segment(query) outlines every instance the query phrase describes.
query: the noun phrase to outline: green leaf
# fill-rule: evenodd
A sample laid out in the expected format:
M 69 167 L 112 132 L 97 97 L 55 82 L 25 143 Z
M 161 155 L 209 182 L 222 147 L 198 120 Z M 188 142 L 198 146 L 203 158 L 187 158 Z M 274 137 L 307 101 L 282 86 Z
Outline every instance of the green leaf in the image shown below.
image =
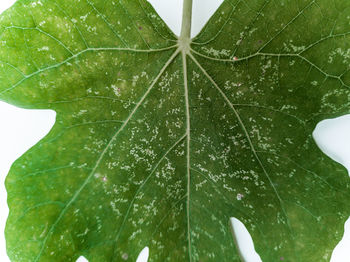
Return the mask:
M 190 42 L 186 26 L 179 40 L 173 35 L 146 0 L 36 0 L 20 0 L 0 17 L 0 99 L 24 108 L 54 109 L 58 119 L 49 134 L 14 163 L 6 181 L 10 211 L 6 227 L 7 251 L 12 261 L 74 261 L 82 254 L 90 261 L 134 261 L 143 246 L 150 246 L 150 261 L 240 261 L 229 226 L 229 217 L 236 217 L 246 225 L 255 242 L 256 249 L 264 261 L 329 261 L 333 249 L 342 236 L 344 223 L 350 213 L 349 179 L 345 168 L 323 155 L 312 138 L 312 131 L 320 120 L 350 113 L 349 32 L 350 1 L 346 0 L 289 0 L 277 1 L 255 0 L 226 0 L 197 37 Z M 185 26 L 190 24 L 188 5 Z

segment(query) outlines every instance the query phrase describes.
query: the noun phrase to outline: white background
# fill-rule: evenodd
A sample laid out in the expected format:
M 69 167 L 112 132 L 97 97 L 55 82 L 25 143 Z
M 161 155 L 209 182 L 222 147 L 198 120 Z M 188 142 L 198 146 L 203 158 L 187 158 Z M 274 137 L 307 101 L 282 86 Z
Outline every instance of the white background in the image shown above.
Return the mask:
M 55 121 L 55 112 L 48 110 L 23 110 L 4 103 L 0 101 L 0 261 L 5 262 L 9 261 L 6 255 L 5 246 L 5 241 L 3 233 L 8 212 L 6 201 L 6 193 L 4 185 L 5 178 L 12 163 L 22 154 L 48 133 Z M 314 136 L 321 149 L 331 157 L 345 166 L 350 170 L 350 116 L 346 116 L 337 119 L 324 121 L 318 125 L 314 133 Z M 180 31 L 182 8 L 182 0 L 149 0 L 154 6 L 164 20 L 174 32 L 178 35 Z M 220 4 L 223 0 L 194 0 L 194 11 L 192 36 L 197 34 Z M 258 255 L 254 253 L 252 243 L 249 235 L 243 225 L 238 221 L 233 222 L 240 241 L 240 247 L 245 254 L 247 262 L 255 262 L 260 261 Z M 350 226 L 346 227 L 346 236 L 338 245 L 333 253 L 331 262 L 350 262 Z M 16 0 L 0 0 L 0 13 L 13 4 Z M 141 262 L 147 261 L 148 251 L 149 250 L 145 249 L 137 262 Z M 350 224 L 349 220 L 346 225 Z M 82 257 L 79 261 L 83 261 Z

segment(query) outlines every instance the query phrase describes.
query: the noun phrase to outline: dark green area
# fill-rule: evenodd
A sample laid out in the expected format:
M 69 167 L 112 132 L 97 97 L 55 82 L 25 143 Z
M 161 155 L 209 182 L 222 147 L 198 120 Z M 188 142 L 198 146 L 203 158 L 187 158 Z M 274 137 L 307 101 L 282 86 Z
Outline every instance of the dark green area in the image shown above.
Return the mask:
M 312 137 L 312 131 L 320 120 L 350 113 L 350 30 L 350 2 L 346 0 L 280 1 L 252 0 L 246 1 L 226 0 L 192 44 L 190 53 L 186 53 L 186 72 L 176 39 L 146 0 L 36 0 L 20 0 L 0 17 L 0 99 L 24 108 L 54 109 L 57 113 L 57 121 L 49 134 L 14 163 L 6 181 L 10 213 L 6 228 L 7 250 L 12 261 L 74 261 L 82 254 L 91 262 L 118 261 L 134 261 L 143 247 L 150 246 L 150 261 L 239 261 L 228 222 L 230 217 L 236 217 L 246 225 L 254 240 L 256 249 L 264 261 L 318 262 L 329 261 L 332 251 L 343 235 L 343 226 L 350 213 L 350 185 L 346 170 L 323 154 L 317 147 Z

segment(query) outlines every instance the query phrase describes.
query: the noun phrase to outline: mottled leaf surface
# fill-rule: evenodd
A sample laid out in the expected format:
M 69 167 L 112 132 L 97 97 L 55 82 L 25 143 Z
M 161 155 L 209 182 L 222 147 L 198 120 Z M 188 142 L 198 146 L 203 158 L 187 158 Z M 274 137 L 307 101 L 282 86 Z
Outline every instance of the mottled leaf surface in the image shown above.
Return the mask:
M 82 254 L 91 262 L 114 261 L 134 261 L 143 246 L 150 246 L 150 261 L 239 261 L 228 222 L 230 217 L 238 217 L 247 227 L 255 242 L 256 249 L 264 261 L 329 261 L 333 249 L 342 236 L 344 223 L 350 214 L 349 181 L 345 168 L 326 157 L 317 147 L 312 137 L 312 131 L 319 120 L 350 113 L 350 26 L 350 2 L 346 0 L 283 0 L 279 1 L 253 0 L 226 0 L 199 35 L 192 41 L 190 52 L 178 45 L 177 39 L 145 0 L 20 0 L 0 17 L 0 99 L 25 108 L 54 109 L 58 119 L 49 134 L 13 164 L 6 181 L 10 211 L 6 229 L 7 248 L 11 261 L 74 261 Z

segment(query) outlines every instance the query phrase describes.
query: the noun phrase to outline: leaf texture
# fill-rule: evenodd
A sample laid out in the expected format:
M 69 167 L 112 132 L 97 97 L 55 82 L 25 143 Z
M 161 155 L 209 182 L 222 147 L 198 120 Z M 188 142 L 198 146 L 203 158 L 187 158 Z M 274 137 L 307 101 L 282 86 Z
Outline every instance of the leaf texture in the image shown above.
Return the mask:
M 264 261 L 329 261 L 333 249 L 342 236 L 344 223 L 349 215 L 349 181 L 345 168 L 326 157 L 317 147 L 312 137 L 312 131 L 319 120 L 349 113 L 350 61 L 349 20 L 350 2 L 345 0 L 283 0 L 279 1 L 255 0 L 248 1 L 226 0 L 197 37 L 192 40 L 190 52 L 186 52 L 146 0 L 78 0 L 20 0 L 0 17 L 0 99 L 24 108 L 48 108 L 57 111 L 57 120 L 49 134 L 14 163 L 6 180 L 10 213 L 6 228 L 7 250 L 12 261 L 74 261 L 82 254 L 90 261 L 134 261 L 143 246 L 150 246 L 150 261 L 239 261 L 228 222 L 230 217 L 237 217 L 246 225 L 255 242 L 256 249 Z

